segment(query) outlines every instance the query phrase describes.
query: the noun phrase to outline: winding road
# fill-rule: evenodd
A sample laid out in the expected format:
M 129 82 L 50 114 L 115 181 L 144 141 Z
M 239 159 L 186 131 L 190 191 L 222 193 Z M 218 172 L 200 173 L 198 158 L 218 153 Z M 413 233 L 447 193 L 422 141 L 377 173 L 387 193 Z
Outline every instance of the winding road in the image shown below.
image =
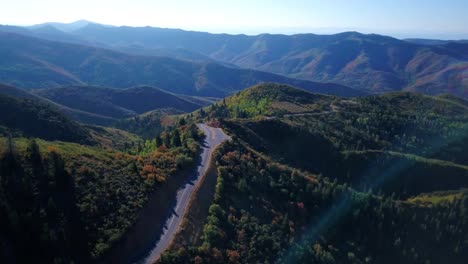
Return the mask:
M 197 124 L 198 128 L 201 129 L 206 136 L 202 145 L 202 150 L 200 156 L 200 162 L 194 174 L 189 177 L 187 181 L 177 192 L 175 205 L 171 209 L 171 213 L 166 221 L 161 235 L 158 241 L 144 259 L 139 263 L 150 264 L 154 263 L 167 248 L 170 244 L 178 230 L 190 201 L 190 198 L 200 184 L 210 165 L 212 155 L 215 148 L 223 142 L 230 138 L 219 128 L 210 127 L 205 124 Z

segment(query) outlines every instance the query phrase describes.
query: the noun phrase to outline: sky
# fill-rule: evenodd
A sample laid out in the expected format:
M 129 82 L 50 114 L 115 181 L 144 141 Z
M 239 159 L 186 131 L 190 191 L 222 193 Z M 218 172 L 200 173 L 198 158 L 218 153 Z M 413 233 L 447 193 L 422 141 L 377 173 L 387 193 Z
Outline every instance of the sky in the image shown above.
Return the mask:
M 71 22 L 82 19 L 110 25 L 145 26 L 176 28 L 216 33 L 247 34 L 272 33 L 292 34 L 297 33 L 312 33 L 327 34 L 353 30 L 365 33 L 378 33 L 403 38 L 412 37 L 450 39 L 468 39 L 468 0 L 165 0 L 54 0 L 1 0 L 0 17 L 0 24 L 17 25 L 31 25 L 46 22 Z

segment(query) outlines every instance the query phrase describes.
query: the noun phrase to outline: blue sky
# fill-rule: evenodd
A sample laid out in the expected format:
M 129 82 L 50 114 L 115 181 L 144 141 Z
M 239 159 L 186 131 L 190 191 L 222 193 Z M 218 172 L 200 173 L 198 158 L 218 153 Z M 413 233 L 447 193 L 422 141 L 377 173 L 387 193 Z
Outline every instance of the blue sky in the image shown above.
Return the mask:
M 367 33 L 378 33 L 401 37 L 456 38 L 468 38 L 468 0 L 316 0 L 172 0 L 77 0 L 73 1 L 57 0 L 5 0 L 0 7 L 0 24 L 21 25 L 30 25 L 48 21 L 67 22 L 83 19 L 105 24 L 118 25 L 167 27 L 214 32 L 258 34 L 263 32 L 288 34 L 309 32 L 318 33 L 334 33 L 347 30 L 355 30 Z

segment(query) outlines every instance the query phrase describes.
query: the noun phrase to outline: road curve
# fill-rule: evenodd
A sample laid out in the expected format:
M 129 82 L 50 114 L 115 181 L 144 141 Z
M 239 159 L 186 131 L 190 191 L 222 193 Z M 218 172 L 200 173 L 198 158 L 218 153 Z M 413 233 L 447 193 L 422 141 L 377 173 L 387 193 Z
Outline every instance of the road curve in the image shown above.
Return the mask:
M 149 264 L 154 263 L 167 248 L 173 239 L 181 223 L 187 208 L 189 204 L 190 198 L 198 186 L 209 168 L 212 154 L 217 145 L 229 139 L 229 137 L 219 128 L 210 127 L 205 124 L 197 124 L 198 128 L 203 131 L 206 136 L 202 145 L 202 150 L 200 156 L 200 162 L 194 174 L 189 177 L 187 181 L 177 192 L 175 205 L 171 209 L 171 214 L 166 220 L 162 233 L 158 241 L 146 256 L 140 263 Z

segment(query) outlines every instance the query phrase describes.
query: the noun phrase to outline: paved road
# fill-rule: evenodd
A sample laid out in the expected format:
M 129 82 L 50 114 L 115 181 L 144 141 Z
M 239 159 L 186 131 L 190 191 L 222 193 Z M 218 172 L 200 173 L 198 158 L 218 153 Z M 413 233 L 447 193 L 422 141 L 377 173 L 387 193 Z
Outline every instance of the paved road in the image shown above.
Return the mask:
M 212 154 L 217 145 L 230 138 L 219 128 L 210 127 L 204 124 L 198 124 L 197 126 L 202 130 L 206 137 L 202 145 L 202 150 L 200 158 L 200 162 L 193 176 L 191 175 L 185 185 L 178 190 L 175 203 L 170 212 L 172 212 L 166 221 L 160 238 L 148 254 L 140 263 L 149 264 L 154 263 L 160 256 L 162 252 L 166 249 L 173 239 L 182 221 L 185 212 L 188 206 L 191 196 L 200 183 L 202 178 L 205 174 L 210 164 Z

